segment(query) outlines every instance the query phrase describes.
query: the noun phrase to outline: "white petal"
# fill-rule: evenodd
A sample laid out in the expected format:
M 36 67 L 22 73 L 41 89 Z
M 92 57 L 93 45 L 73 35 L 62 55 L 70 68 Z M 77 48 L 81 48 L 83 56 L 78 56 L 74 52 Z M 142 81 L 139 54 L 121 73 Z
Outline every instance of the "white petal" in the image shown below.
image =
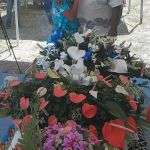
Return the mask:
M 122 73 L 127 73 L 128 72 L 127 67 L 127 62 L 126 64 L 125 60 L 121 59 L 117 59 L 112 62 L 113 64 L 112 63 L 113 66 L 111 70 L 110 69 L 111 72 Z
M 126 95 L 129 95 L 129 93 L 124 89 L 125 88 L 119 85 L 117 85 L 117 87 L 115 89 L 116 92 L 119 93 Z
M 97 98 L 98 92 L 98 91 L 91 90 L 89 91 L 90 95 L 91 95 L 96 98 Z

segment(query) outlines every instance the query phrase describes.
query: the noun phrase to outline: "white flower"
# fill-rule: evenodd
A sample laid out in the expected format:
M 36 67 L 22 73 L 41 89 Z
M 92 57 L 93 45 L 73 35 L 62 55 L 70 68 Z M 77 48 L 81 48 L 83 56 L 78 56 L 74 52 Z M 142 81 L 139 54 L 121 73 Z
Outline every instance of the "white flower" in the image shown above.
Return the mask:
M 61 52 L 60 55 L 60 59 L 66 60 L 67 56 L 67 54 L 65 52 Z
M 98 91 L 91 90 L 90 89 L 89 94 L 95 98 L 97 98 L 98 94 Z
M 119 93 L 126 95 L 129 95 L 129 93 L 124 89 L 125 88 L 119 85 L 117 85 L 117 87 L 115 89 L 116 92 Z
M 40 87 L 39 89 L 38 87 L 37 94 L 40 98 L 41 97 L 43 96 L 47 93 L 47 89 L 44 87 Z
M 90 30 L 89 28 L 84 34 L 85 37 L 90 36 L 88 35 L 92 33 L 92 32 L 91 28 Z
M 79 50 L 78 47 L 72 46 L 68 48 L 67 51 L 67 52 L 72 59 L 77 60 L 81 58 L 85 55 L 85 51 L 83 50 Z
M 77 33 L 74 34 L 75 39 L 78 44 L 82 43 L 83 41 L 84 43 L 84 37 L 83 39 L 82 35 L 77 32 Z
M 114 61 L 113 59 L 112 66 L 112 67 L 110 71 L 112 72 L 121 73 L 127 73 L 128 71 L 127 66 L 127 62 L 126 64 L 125 60 L 121 59 L 115 59 Z

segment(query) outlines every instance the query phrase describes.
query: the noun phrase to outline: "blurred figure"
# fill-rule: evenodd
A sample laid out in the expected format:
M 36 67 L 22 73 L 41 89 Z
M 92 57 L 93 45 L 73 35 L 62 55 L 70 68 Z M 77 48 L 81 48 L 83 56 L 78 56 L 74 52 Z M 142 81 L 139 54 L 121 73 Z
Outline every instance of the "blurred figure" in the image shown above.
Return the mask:
M 12 24 L 12 18 L 13 14 L 12 10 L 13 12 L 14 0 L 7 0 L 7 9 L 6 22 L 6 27 L 9 28 L 10 28 Z M 18 4 L 18 8 L 17 6 L 19 12 L 19 0 L 17 0 Z M 19 14 L 19 13 L 18 12 L 18 14 Z
M 12 17 L 13 13 L 12 13 L 14 2 L 14 0 L 7 0 L 7 10 L 6 23 L 6 27 L 9 28 L 11 27 L 12 21 Z
M 108 35 L 113 36 L 117 36 L 117 28 L 120 22 L 120 21 L 122 14 L 124 0 L 110 0 L 109 5 L 110 5 L 112 10 L 110 22 L 110 29 Z
M 58 41 L 64 37 L 64 36 L 69 34 L 69 35 L 74 33 L 77 32 L 78 28 L 78 21 L 76 15 L 77 17 L 77 10 L 78 4 L 76 3 L 80 0 L 75 0 L 73 4 L 71 1 L 65 0 L 53 0 L 52 3 L 51 7 L 52 17 L 52 32 L 48 38 L 47 42 L 50 43 L 58 43 Z
M 52 11 L 51 13 L 52 4 L 51 0 L 43 0 L 43 6 L 47 15 L 49 22 L 52 23 Z
M 120 21 L 120 19 L 122 15 L 122 11 L 123 1 L 125 0 L 80 0 L 78 12 L 78 15 L 80 22 L 81 27 L 85 28 L 96 29 L 98 34 L 103 35 L 117 36 L 117 27 Z

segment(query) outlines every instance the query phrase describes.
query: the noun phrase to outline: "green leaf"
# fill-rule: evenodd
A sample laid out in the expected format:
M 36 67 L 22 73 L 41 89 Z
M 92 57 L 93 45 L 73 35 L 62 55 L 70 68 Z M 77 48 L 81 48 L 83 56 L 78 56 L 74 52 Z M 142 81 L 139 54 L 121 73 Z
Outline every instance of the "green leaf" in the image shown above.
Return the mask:
M 7 116 L 8 110 L 6 109 L 0 109 L 0 117 L 2 117 Z
M 150 130 L 150 123 L 143 119 L 144 118 L 139 118 L 137 121 L 139 126 L 140 126 L 145 129 Z
M 106 107 L 110 113 L 114 116 L 118 118 L 124 119 L 128 118 L 127 117 L 125 113 L 120 106 L 116 103 L 111 101 L 108 101 L 105 103 Z
M 59 79 L 59 76 L 56 71 L 52 70 L 53 69 L 48 68 L 48 76 L 51 78 L 55 79 Z
M 33 120 L 31 124 L 26 127 L 25 132 L 24 132 L 21 140 L 20 141 L 20 142 L 25 150 L 36 150 L 38 149 L 38 145 L 40 145 L 40 139 L 41 137 L 40 132 L 37 126 L 34 125 L 38 123 L 36 121 L 38 120 L 34 120 L 34 117 Z

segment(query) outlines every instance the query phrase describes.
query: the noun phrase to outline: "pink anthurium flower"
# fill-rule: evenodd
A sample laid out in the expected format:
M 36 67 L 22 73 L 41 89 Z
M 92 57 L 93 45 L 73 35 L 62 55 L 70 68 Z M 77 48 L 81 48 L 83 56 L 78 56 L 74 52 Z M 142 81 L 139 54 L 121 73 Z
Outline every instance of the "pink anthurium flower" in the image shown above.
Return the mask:
M 83 104 L 82 108 L 82 112 L 83 116 L 90 119 L 91 118 L 95 117 L 95 116 L 97 112 L 97 106 L 95 105 L 91 105 L 87 103 Z
M 35 73 L 35 78 L 38 80 L 44 80 L 46 78 L 47 74 L 47 73 L 43 71 L 39 71 Z
M 78 94 L 74 92 L 70 92 L 72 93 L 69 93 L 69 100 L 74 103 L 79 103 L 85 100 L 86 98 L 86 96 L 82 94 Z
M 67 92 L 64 90 L 62 86 L 58 84 L 59 85 L 55 85 L 54 87 L 53 94 L 55 97 L 61 97 L 65 96 Z
M 29 106 L 29 98 L 22 97 L 20 100 L 20 108 L 24 110 L 26 110 Z

